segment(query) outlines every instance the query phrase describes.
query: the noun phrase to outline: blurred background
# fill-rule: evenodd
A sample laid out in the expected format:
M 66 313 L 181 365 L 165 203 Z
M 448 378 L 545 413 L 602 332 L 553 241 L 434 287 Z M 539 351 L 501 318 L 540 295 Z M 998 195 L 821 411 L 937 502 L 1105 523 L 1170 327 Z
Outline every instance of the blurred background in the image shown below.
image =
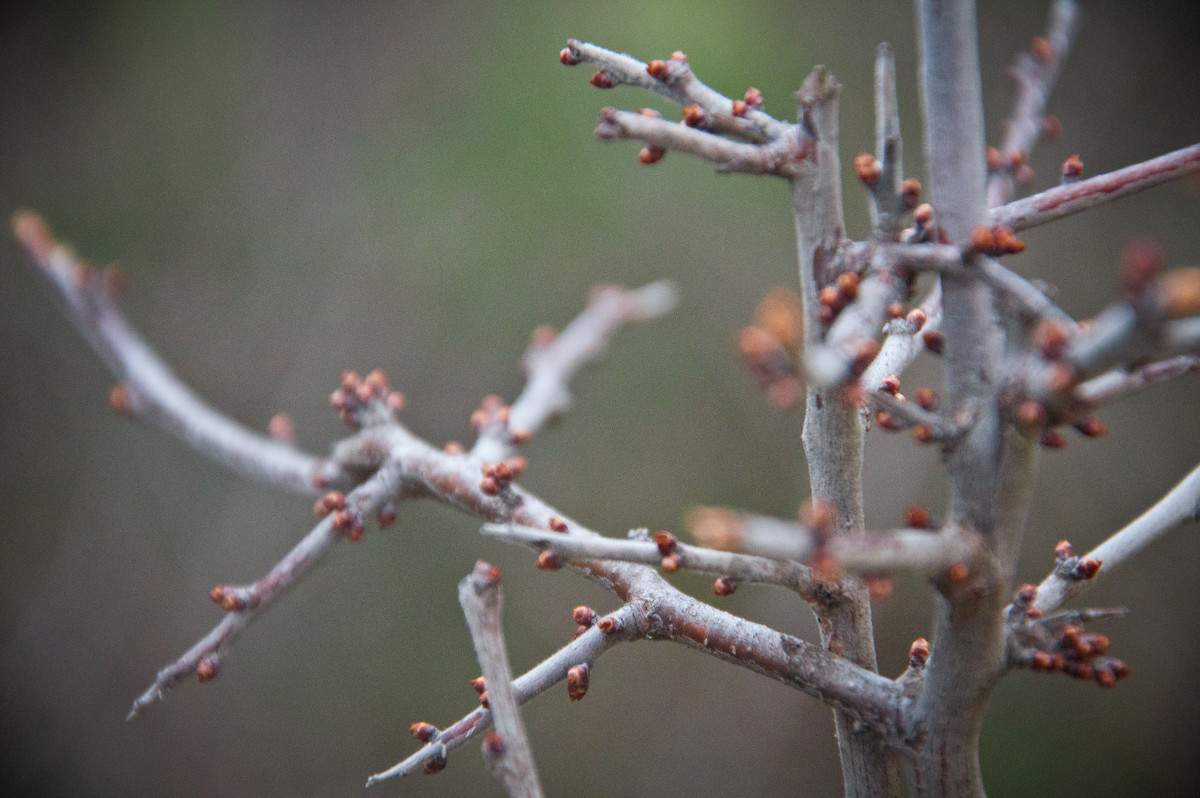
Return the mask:
M 826 63 L 842 81 L 842 166 L 873 145 L 872 58 L 878 41 L 891 40 L 897 55 L 908 173 L 923 178 L 912 10 L 907 3 L 740 3 L 28 4 L 0 11 L 0 209 L 37 208 L 61 237 L 99 265 L 119 260 L 128 275 L 127 315 L 179 374 L 216 407 L 260 430 L 277 411 L 293 414 L 301 446 L 321 453 L 345 431 L 325 403 L 342 369 L 382 367 L 409 399 L 405 422 L 432 442 L 470 439 L 468 416 L 488 392 L 513 399 L 523 385 L 517 361 L 534 327 L 568 322 L 596 283 L 676 279 L 683 303 L 671 317 L 622 333 L 603 363 L 575 380 L 576 409 L 527 445 L 527 487 L 598 530 L 618 536 L 634 525 L 677 530 L 690 505 L 720 504 L 791 517 L 807 492 L 797 415 L 771 412 L 733 356 L 731 342 L 767 289 L 796 283 L 792 221 L 782 181 L 714 176 L 709 165 L 672 154 L 652 168 L 638 166 L 636 143 L 600 144 L 591 133 L 601 106 L 676 108 L 627 87 L 603 93 L 588 85 L 589 67 L 563 68 L 556 55 L 571 35 L 648 59 L 684 49 L 702 80 L 734 97 L 756 85 L 777 117 L 793 115 L 793 93 L 814 63 Z M 478 537 L 478 521 L 430 503 L 405 505 L 394 528 L 334 552 L 230 649 L 216 682 L 183 684 L 134 724 L 122 721 L 132 698 L 221 617 L 207 590 L 258 578 L 312 526 L 310 503 L 226 473 L 169 437 L 109 411 L 110 376 L 59 315 L 8 234 L 0 238 L 0 340 L 7 374 L 0 384 L 0 712 L 0 776 L 21 795 L 360 795 L 364 779 L 417 749 L 406 729 L 417 719 L 444 726 L 473 708 L 476 662 L 454 588 L 479 557 L 503 568 L 511 660 L 522 672 L 571 638 L 574 605 L 613 609 L 616 599 L 574 575 L 534 571 L 530 552 Z M 801 693 L 676 646 L 645 644 L 618 648 L 597 662 L 587 700 L 571 705 L 561 687 L 529 704 L 526 719 L 549 795 L 841 794 L 829 712 Z M 1013 673 L 998 689 L 984 734 L 983 766 L 992 795 L 1186 795 L 1200 773 L 1196 566 L 1200 545 L 1194 527 L 1173 535 L 1088 596 L 1089 604 L 1129 606 L 1130 617 L 1101 627 L 1135 674 L 1112 693 L 1061 677 Z M 1050 105 L 1064 132 L 1033 155 L 1037 189 L 1056 183 L 1060 162 L 1077 152 L 1094 175 L 1200 139 L 1200 13 L 1193 2 L 1094 5 Z M 1050 569 L 1057 539 L 1086 549 L 1135 516 L 1196 465 L 1200 436 L 1195 375 L 1102 411 L 1110 436 L 1046 453 L 1018 577 L 1036 582 Z M 1029 249 L 1009 265 L 1054 283 L 1069 311 L 1089 316 L 1112 297 L 1120 248 L 1133 236 L 1156 236 L 1173 266 L 1200 263 L 1200 181 L 1160 188 L 1025 235 Z M 910 502 L 944 508 L 943 472 L 935 454 L 876 431 L 868 436 L 868 523 L 895 526 Z M 1043 24 L 1047 2 L 995 2 L 979 12 L 990 142 L 998 143 L 1011 101 L 1007 67 Z M 904 578 L 875 615 L 882 669 L 893 676 L 903 668 L 910 640 L 929 631 L 931 588 Z M 374 787 L 379 794 L 499 795 L 473 744 L 452 755 L 446 772 Z M 817 636 L 808 608 L 786 591 L 746 586 L 720 606 L 811 640 Z M 845 195 L 850 235 L 867 233 L 866 195 L 847 169 Z M 937 386 L 937 363 L 919 362 L 904 382 Z M 710 580 L 678 575 L 675 584 L 708 600 Z

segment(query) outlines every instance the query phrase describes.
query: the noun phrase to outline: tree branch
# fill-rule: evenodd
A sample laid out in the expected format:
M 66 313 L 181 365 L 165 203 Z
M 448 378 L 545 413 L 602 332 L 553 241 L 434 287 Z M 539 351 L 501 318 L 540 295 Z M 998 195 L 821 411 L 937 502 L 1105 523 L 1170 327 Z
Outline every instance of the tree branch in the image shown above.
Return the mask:
M 1044 38 L 1034 46 L 1038 48 L 1036 53 L 1022 52 L 1012 70 L 1017 86 L 1017 98 L 1012 117 L 1008 120 L 1001 152 L 1008 157 L 1018 153 L 1023 164 L 1041 133 L 1044 113 L 1047 101 L 1056 81 L 1060 68 L 1068 53 L 1078 25 L 1079 12 L 1077 0 L 1055 0 L 1051 8 Z M 1010 198 L 1013 190 L 1013 175 L 1007 172 L 998 172 L 990 178 L 987 191 L 988 207 L 1000 206 Z
M 513 798 L 537 798 L 542 792 L 531 749 L 511 683 L 512 678 L 500 619 L 502 601 L 499 569 L 479 560 L 472 573 L 460 582 L 458 592 L 487 688 L 488 706 L 492 713 L 499 739 L 484 743 L 485 760 Z
M 1195 144 L 1164 155 L 1105 174 L 1056 187 L 992 209 L 989 216 L 991 225 L 1007 227 L 1017 231 L 1048 223 L 1099 205 L 1196 172 L 1200 170 L 1200 144 Z
M 292 446 L 258 434 L 209 407 L 181 382 L 126 322 L 115 305 L 105 279 L 93 267 L 79 260 L 69 248 L 54 239 L 42 218 L 32 211 L 22 211 L 12 216 L 12 228 L 19 243 L 26 249 L 65 315 L 109 369 L 122 383 L 114 392 L 114 405 L 157 425 L 216 462 L 255 479 L 297 493 L 311 495 L 319 492 L 313 481 L 347 487 L 350 477 L 314 456 L 299 451 Z
M 808 75 L 798 93 L 800 130 L 815 143 L 813 155 L 798 163 L 791 184 L 806 342 L 822 340 L 819 292 L 834 280 L 829 268 L 841 244 L 844 225 L 838 145 L 839 83 L 826 69 L 818 66 Z M 864 426 L 856 405 L 847 398 L 840 385 L 825 386 L 808 381 L 803 440 L 808 465 L 812 500 L 834 508 L 839 534 L 864 528 L 862 481 Z M 846 796 L 886 796 L 896 794 L 897 759 L 872 731 L 861 729 L 850 716 L 839 712 L 835 716 Z M 841 598 L 817 609 L 824 646 L 836 640 L 848 660 L 871 672 L 877 669 L 870 604 L 866 588 L 858 578 L 850 577 L 844 583 Z
M 708 132 L 640 113 L 603 108 L 595 133 L 602 140 L 635 139 L 662 150 L 678 150 L 711 162 L 717 171 L 723 173 L 770 174 L 785 176 L 791 175 L 793 161 L 801 155 L 793 138 L 786 138 L 764 145 L 739 143 Z
M 662 79 L 652 76 L 648 70 L 649 65 L 629 56 L 571 38 L 560 58 L 567 66 L 585 61 L 599 67 L 606 79 L 599 82 L 605 88 L 621 85 L 629 85 L 657 93 L 682 106 L 695 105 L 722 119 L 722 127 L 733 134 L 750 141 L 760 142 L 788 136 L 793 126 L 775 119 L 752 105 L 746 104 L 740 117 L 734 114 L 734 101 L 707 86 L 696 78 L 682 52 L 674 54 L 669 60 L 656 62 L 656 72 L 663 75 Z
M 677 287 L 669 281 L 658 281 L 633 290 L 616 287 L 603 287 L 595 291 L 586 309 L 549 342 L 533 340 L 522 359 L 528 378 L 525 388 L 511 407 L 504 423 L 490 423 L 483 426 L 471 454 L 484 462 L 497 462 L 511 456 L 516 442 L 523 441 L 536 432 L 549 420 L 568 411 L 572 402 L 568 383 L 578 370 L 602 355 L 614 334 L 626 324 L 660 317 L 673 310 L 678 298 Z
M 550 550 L 570 561 L 585 559 L 602 559 L 665 567 L 671 571 L 684 570 L 733 578 L 741 582 L 753 582 L 783 586 L 802 594 L 810 593 L 815 585 L 811 570 L 797 562 L 703 548 L 673 541 L 669 546 L 660 546 L 649 540 L 567 536 L 536 528 L 507 524 L 485 524 L 480 530 L 482 534 L 510 542 L 526 544 L 539 551 Z M 677 555 L 676 559 L 665 561 L 673 555 Z
M 1083 557 L 1101 562 L 1100 567 L 1090 577 L 1082 578 L 1070 569 L 1059 568 L 1046 577 L 1038 587 L 1034 606 L 1045 613 L 1054 611 L 1092 586 L 1100 578 L 1112 573 L 1146 546 L 1168 532 L 1190 521 L 1200 520 L 1200 467 L 1196 467 L 1174 488 L 1139 517 Z
M 330 547 L 356 525 L 360 531 L 362 519 L 379 508 L 396 494 L 400 484 L 400 475 L 395 464 L 387 464 L 345 496 L 345 509 L 328 515 L 261 579 L 247 587 L 219 586 L 212 591 L 212 598 L 227 610 L 227 614 L 212 631 L 174 662 L 159 671 L 153 684 L 135 700 L 126 720 L 133 720 L 147 707 L 164 697 L 164 693 L 184 678 L 197 673 L 203 682 L 216 676 L 220 657 L 226 647 L 277 598 L 326 554 Z
M 1115 369 L 1093 378 L 1079 385 L 1076 391 L 1076 396 L 1089 406 L 1096 406 L 1113 402 L 1142 389 L 1200 369 L 1200 357 L 1192 356 L 1181 356 L 1131 369 Z
M 518 704 L 524 704 L 534 697 L 545 692 L 564 679 L 571 668 L 581 664 L 591 665 L 599 656 L 618 644 L 633 639 L 636 628 L 632 610 L 627 606 L 605 616 L 613 620 L 613 632 L 604 632 L 594 626 L 576 638 L 557 652 L 511 683 L 512 693 Z M 366 787 L 396 776 L 405 776 L 430 763 L 439 760 L 444 767 L 445 754 L 493 725 L 493 713 L 487 708 L 480 706 L 452 725 L 438 732 L 424 747 L 394 766 L 367 779 Z

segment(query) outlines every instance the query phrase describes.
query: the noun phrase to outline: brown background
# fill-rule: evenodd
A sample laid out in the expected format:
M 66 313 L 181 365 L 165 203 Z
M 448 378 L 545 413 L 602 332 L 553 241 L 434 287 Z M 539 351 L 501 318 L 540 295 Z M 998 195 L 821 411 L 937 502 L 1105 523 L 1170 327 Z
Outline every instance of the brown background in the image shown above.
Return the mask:
M 708 166 L 673 154 L 653 169 L 638 167 L 634 144 L 600 145 L 590 133 L 601 105 L 670 107 L 627 88 L 601 94 L 555 57 L 569 35 L 652 58 L 683 48 L 704 80 L 731 94 L 756 84 L 777 116 L 791 115 L 793 91 L 814 63 L 827 63 L 843 81 L 843 156 L 871 147 L 871 56 L 882 39 L 896 49 L 910 174 L 922 175 L 912 13 L 908 4 L 538 3 L 509 8 L 486 3 L 178 5 L 45 4 L 0 15 L 0 209 L 38 208 L 62 236 L 99 264 L 120 258 L 130 278 L 127 314 L 179 373 L 218 407 L 260 429 L 280 409 L 294 414 L 302 445 L 320 452 L 342 432 L 324 402 L 342 369 L 382 366 L 409 396 L 408 424 L 434 442 L 463 438 L 481 395 L 519 391 L 518 356 L 535 325 L 569 320 L 595 283 L 677 279 L 684 297 L 676 315 L 623 335 L 602 366 L 578 378 L 574 413 L 528 445 L 528 487 L 609 535 L 637 526 L 676 529 L 690 504 L 712 502 L 790 516 L 805 494 L 798 417 L 771 413 L 742 374 L 729 345 L 766 289 L 795 281 L 794 244 L 785 187 L 776 180 L 713 176 Z M 183 685 L 134 725 L 121 721 L 132 697 L 220 617 L 205 595 L 212 584 L 255 579 L 312 525 L 309 503 L 238 479 L 158 432 L 111 414 L 105 402 L 111 379 L 56 311 L 10 241 L 0 241 L 0 407 L 0 775 L 23 795 L 357 795 L 365 777 L 413 751 L 410 722 L 448 723 L 475 704 L 467 681 L 477 670 L 454 587 L 479 556 L 504 568 L 511 659 L 522 670 L 570 639 L 572 606 L 614 607 L 614 599 L 574 576 L 534 571 L 529 553 L 476 537 L 477 521 L 429 504 L 405 506 L 394 530 L 342 547 L 234 646 L 216 683 Z M 526 717 L 550 795 L 838 794 L 840 781 L 828 712 L 803 694 L 671 645 L 621 647 L 598 662 L 587 700 L 570 706 L 561 688 L 529 705 Z M 1130 618 L 1104 627 L 1136 674 L 1112 693 L 1062 678 L 1014 674 L 999 688 L 984 736 L 983 765 L 992 795 L 1182 794 L 1198 775 L 1195 565 L 1200 552 L 1194 529 L 1183 530 L 1090 595 L 1089 602 L 1130 606 Z M 1044 188 L 1074 151 L 1094 174 L 1195 142 L 1200 132 L 1200 26 L 1194 3 L 1103 4 L 1091 11 L 1052 103 L 1065 132 L 1032 160 Z M 1200 438 L 1195 376 L 1104 411 L 1111 435 L 1046 454 L 1019 576 L 1040 579 L 1063 536 L 1086 548 L 1126 522 L 1194 466 Z M 1091 315 L 1111 297 L 1119 248 L 1137 234 L 1158 236 L 1172 265 L 1200 263 L 1200 183 L 1175 184 L 1027 235 L 1030 250 L 1010 265 L 1056 284 L 1068 310 Z M 867 479 L 869 523 L 894 525 L 909 502 L 945 504 L 938 458 L 900 438 L 871 433 Z M 1046 3 L 999 2 L 980 12 L 990 141 L 996 141 L 1012 97 L 1003 76 L 1013 54 L 1041 29 Z M 909 640 L 928 631 L 930 589 L 906 579 L 876 613 L 884 672 L 902 669 Z M 385 794 L 497 794 L 474 746 L 456 752 L 446 773 L 375 788 Z M 781 590 L 744 588 L 721 606 L 810 639 L 816 633 L 806 607 Z M 865 193 L 846 176 L 849 232 L 866 232 Z M 934 384 L 937 364 L 922 363 L 905 384 Z M 708 581 L 680 575 L 677 585 L 708 597 Z

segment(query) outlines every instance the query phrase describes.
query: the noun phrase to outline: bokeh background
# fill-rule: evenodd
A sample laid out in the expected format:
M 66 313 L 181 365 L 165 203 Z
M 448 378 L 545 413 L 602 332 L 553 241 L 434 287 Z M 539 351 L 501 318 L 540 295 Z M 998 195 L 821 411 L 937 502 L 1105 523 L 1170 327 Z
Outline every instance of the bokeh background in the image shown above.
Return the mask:
M 767 289 L 795 283 L 794 242 L 785 186 L 777 180 L 714 176 L 708 165 L 671 154 L 653 169 L 638 166 L 634 143 L 599 144 L 590 132 L 601 105 L 671 107 L 626 87 L 602 94 L 556 56 L 571 35 L 651 59 L 683 48 L 704 81 L 735 96 L 755 84 L 775 115 L 791 116 L 794 90 L 814 63 L 826 63 L 843 82 L 843 159 L 872 146 L 871 77 L 875 44 L 890 39 L 897 53 L 908 172 L 923 178 L 912 13 L 908 3 L 738 3 L 30 4 L 0 12 L 0 209 L 38 208 L 62 237 L 99 264 L 119 260 L 128 274 L 127 315 L 181 375 L 216 406 L 259 429 L 279 410 L 293 414 L 303 446 L 321 452 L 343 432 L 325 401 L 341 369 L 383 367 L 410 399 L 405 421 L 433 442 L 468 438 L 468 416 L 484 394 L 519 392 L 518 358 L 534 326 L 566 323 L 596 283 L 676 279 L 684 301 L 672 317 L 623 333 L 602 365 L 577 378 L 575 411 L 529 443 L 528 487 L 596 528 L 617 536 L 634 526 L 674 529 L 693 503 L 725 504 L 790 517 L 807 492 L 797 415 L 772 413 L 740 370 L 730 343 Z M 529 552 L 477 537 L 477 521 L 432 504 L 405 505 L 394 529 L 342 547 L 235 644 L 213 684 L 184 683 L 136 723 L 122 722 L 131 698 L 221 616 L 205 595 L 213 584 L 256 579 L 312 525 L 310 503 L 231 476 L 165 435 L 109 411 L 110 377 L 57 312 L 8 236 L 0 237 L 0 507 L 0 777 L 22 795 L 358 795 L 365 777 L 416 749 L 406 729 L 416 719 L 446 725 L 476 704 L 467 680 L 478 672 L 454 587 L 481 556 L 504 569 L 510 657 L 522 671 L 570 639 L 572 606 L 614 607 L 614 598 L 571 574 L 536 572 Z M 675 646 L 642 644 L 615 649 L 596 666 L 587 700 L 569 705 L 562 687 L 528 705 L 526 717 L 547 792 L 556 795 L 841 794 L 832 724 L 824 706 L 793 690 Z M 983 766 L 992 795 L 1186 795 L 1200 773 L 1195 528 L 1181 530 L 1088 596 L 1093 604 L 1130 606 L 1131 616 L 1104 628 L 1136 675 L 1111 693 L 1065 679 L 1015 673 L 998 689 L 984 735 Z M 1053 183 L 1061 160 L 1077 151 L 1093 175 L 1197 141 L 1200 128 L 1200 17 L 1193 3 L 1095 4 L 1051 102 L 1065 132 L 1033 156 L 1040 188 Z M 1111 435 L 1045 454 L 1019 577 L 1036 581 L 1049 569 L 1058 538 L 1087 548 L 1136 515 L 1195 465 L 1200 433 L 1195 376 L 1103 411 Z M 1155 235 L 1173 265 L 1200 263 L 1200 182 L 1160 188 L 1026 235 L 1029 250 L 1010 265 L 1053 282 L 1072 313 L 1094 314 L 1112 295 L 1119 249 L 1133 236 Z M 867 473 L 869 523 L 895 525 L 909 502 L 944 507 L 943 472 L 934 454 L 873 431 Z M 1042 26 L 1047 2 L 996 2 L 980 9 L 990 141 L 997 142 L 1011 99 L 1006 67 Z M 911 639 L 929 631 L 931 589 L 903 578 L 876 614 L 882 668 L 899 673 Z M 498 795 L 474 745 L 455 752 L 445 773 L 375 787 L 380 794 Z M 807 607 L 779 589 L 745 587 L 721 606 L 798 635 L 816 637 Z M 846 173 L 848 232 L 866 232 L 866 195 Z M 936 363 L 919 363 L 907 384 L 937 384 Z M 710 599 L 708 580 L 677 576 L 677 585 Z

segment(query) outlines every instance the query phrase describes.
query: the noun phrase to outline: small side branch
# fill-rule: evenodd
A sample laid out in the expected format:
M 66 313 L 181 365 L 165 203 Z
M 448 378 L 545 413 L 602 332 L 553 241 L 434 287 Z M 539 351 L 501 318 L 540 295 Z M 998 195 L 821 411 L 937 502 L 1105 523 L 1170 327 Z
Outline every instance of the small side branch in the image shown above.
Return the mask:
M 1051 612 L 1091 587 L 1099 578 L 1110 574 L 1150 543 L 1172 530 L 1190 521 L 1200 520 L 1200 467 L 1197 467 L 1165 496 L 1135 520 L 1086 555 L 1081 560 L 1091 559 L 1100 563 L 1099 568 L 1088 575 L 1088 569 L 1057 569 L 1046 578 L 1037 589 L 1035 607 L 1045 613 Z
M 714 90 L 696 78 L 682 52 L 673 54 L 670 60 L 655 62 L 656 71 L 662 78 L 652 76 L 649 71 L 649 65 L 633 57 L 571 38 L 559 59 L 569 65 L 585 62 L 597 66 L 606 79 L 594 83 L 608 89 L 618 85 L 629 85 L 656 93 L 682 106 L 695 105 L 722 118 L 722 126 L 732 134 L 753 141 L 773 140 L 785 136 L 792 126 L 775 119 L 760 109 L 743 103 L 741 116 L 735 116 L 734 101 Z
M 115 376 L 123 382 L 114 393 L 114 404 L 159 426 L 193 448 L 221 464 L 260 481 L 301 494 L 315 495 L 314 477 L 332 485 L 349 482 L 346 476 L 319 458 L 302 452 L 289 445 L 260 435 L 208 406 L 174 375 L 124 319 L 115 304 L 105 277 L 53 238 L 45 222 L 35 213 L 25 210 L 13 216 L 12 225 L 17 241 L 25 248 L 69 320 Z
M 484 425 L 471 454 L 485 462 L 498 462 L 511 455 L 515 444 L 535 433 L 549 420 L 569 410 L 571 403 L 569 383 L 577 371 L 603 354 L 614 334 L 627 324 L 661 317 L 674 309 L 678 299 L 678 290 L 671 281 L 658 281 L 633 290 L 616 287 L 601 287 L 595 291 L 586 309 L 549 341 L 550 331 L 544 336 L 536 334 L 522 361 L 528 377 L 525 388 L 509 410 L 506 423 Z
M 635 139 L 665 151 L 672 150 L 681 151 L 713 163 L 716 171 L 724 173 L 743 173 L 757 175 L 771 174 L 785 177 L 791 174 L 793 160 L 799 155 L 795 141 L 786 138 L 770 145 L 758 145 L 735 142 L 717 135 L 652 116 L 604 107 L 596 131 L 597 136 L 603 140 L 622 139 Z
M 633 612 L 629 607 L 623 607 L 605 617 L 613 619 L 612 632 L 606 632 L 594 626 L 557 652 L 511 683 L 512 693 L 518 704 L 524 704 L 565 679 L 570 669 L 581 664 L 591 664 L 601 655 L 616 645 L 633 639 L 636 629 Z M 492 725 L 493 715 L 490 709 L 480 706 L 450 726 L 438 732 L 424 747 L 393 767 L 371 776 L 367 781 L 367 787 L 392 777 L 408 775 L 432 762 L 440 760 L 443 766 L 446 754 Z
M 502 600 L 499 569 L 479 560 L 472 573 L 460 582 L 458 590 L 459 600 L 465 614 L 487 689 L 488 704 L 499 736 L 484 743 L 485 760 L 513 798 L 535 798 L 543 794 L 536 770 L 531 749 L 511 683 L 512 678 L 500 620 Z
M 1076 391 L 1076 396 L 1087 405 L 1092 407 L 1113 402 L 1140 390 L 1195 371 L 1200 370 L 1200 356 L 1181 356 L 1130 369 L 1115 369 L 1100 375 L 1079 385 Z
M 226 647 L 288 587 L 324 556 L 332 545 L 344 536 L 345 527 L 361 523 L 360 519 L 378 509 L 395 494 L 399 483 L 397 470 L 389 463 L 346 496 L 344 510 L 327 516 L 307 535 L 267 574 L 256 582 L 246 587 L 220 586 L 213 589 L 212 598 L 229 612 L 224 619 L 209 633 L 178 659 L 159 672 L 153 684 L 135 700 L 126 720 L 132 720 L 153 703 L 163 698 L 166 691 L 188 676 L 196 673 L 203 682 L 217 676 L 220 657 Z
M 688 570 L 713 575 L 731 577 L 741 582 L 753 582 L 783 586 L 801 593 L 809 593 L 815 584 L 810 569 L 797 562 L 714 550 L 672 541 L 667 547 L 648 540 L 617 539 L 606 537 L 583 537 L 558 534 L 541 529 L 509 524 L 485 524 L 481 529 L 482 534 L 508 541 L 525 544 L 539 550 L 550 550 L 568 560 L 585 559 L 615 560 L 663 567 L 669 571 Z
M 904 571 L 930 575 L 937 574 L 959 563 L 970 564 L 979 553 L 979 540 L 957 527 L 948 527 L 939 532 L 920 529 L 901 529 L 878 532 L 861 532 L 829 538 L 805 524 L 752 514 L 714 508 L 704 508 L 693 513 L 692 534 L 706 544 L 716 548 L 785 561 L 806 560 L 819 551 L 845 572 L 871 574 Z
M 1050 11 L 1046 32 L 1043 38 L 1035 42 L 1035 52 L 1025 52 L 1020 55 L 1012 71 L 1017 86 L 1018 94 L 1012 117 L 1008 120 L 1005 137 L 1000 150 L 1008 156 L 1020 153 L 1020 162 L 1024 162 L 1041 133 L 1046 103 L 1055 83 L 1062 64 L 1067 55 L 1078 26 L 1079 10 L 1077 0 L 1055 0 Z M 988 185 L 988 206 L 994 208 L 1010 199 L 1013 189 L 1013 176 L 1007 173 L 996 173 L 990 179 Z
M 1002 226 L 1018 231 L 1054 221 L 1084 211 L 1101 204 L 1200 171 L 1200 143 L 1155 158 L 1105 174 L 1056 187 L 990 210 L 991 225 Z

